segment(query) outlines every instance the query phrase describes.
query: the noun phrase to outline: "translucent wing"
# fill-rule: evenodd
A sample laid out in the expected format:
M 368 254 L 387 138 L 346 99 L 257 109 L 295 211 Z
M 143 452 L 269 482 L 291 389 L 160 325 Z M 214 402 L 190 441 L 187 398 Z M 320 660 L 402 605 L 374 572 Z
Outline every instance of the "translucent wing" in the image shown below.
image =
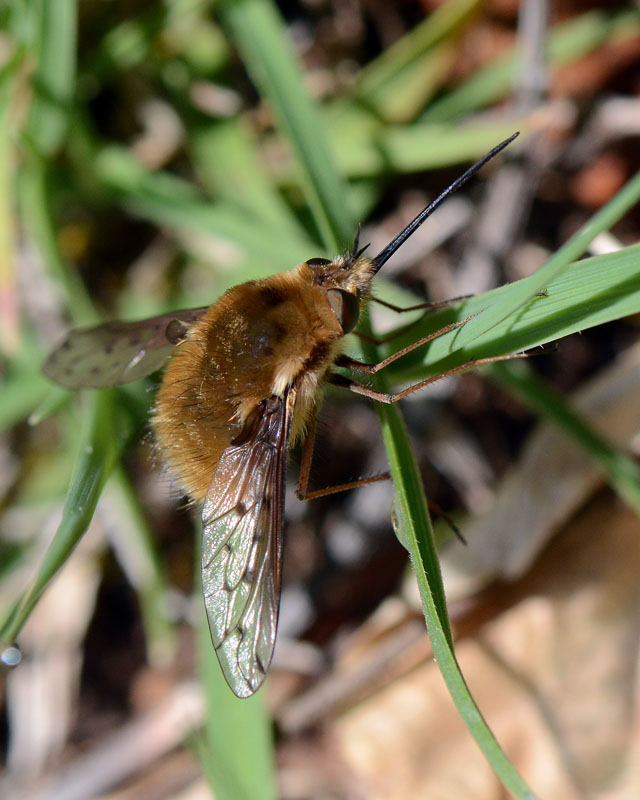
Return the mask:
M 109 322 L 95 327 L 72 330 L 64 341 L 48 358 L 43 368 L 44 374 L 53 381 L 67 388 L 103 388 L 134 381 L 146 376 L 160 368 L 172 352 L 175 345 L 185 337 L 189 327 L 202 316 L 209 306 L 178 311 L 135 322 Z
M 228 684 L 238 697 L 249 697 L 260 687 L 269 669 L 276 638 L 281 580 L 284 495 L 283 489 L 291 418 L 295 401 L 295 388 L 282 398 L 274 397 L 263 403 L 247 422 L 236 443 L 224 450 L 214 472 L 203 508 L 202 583 L 212 641 Z

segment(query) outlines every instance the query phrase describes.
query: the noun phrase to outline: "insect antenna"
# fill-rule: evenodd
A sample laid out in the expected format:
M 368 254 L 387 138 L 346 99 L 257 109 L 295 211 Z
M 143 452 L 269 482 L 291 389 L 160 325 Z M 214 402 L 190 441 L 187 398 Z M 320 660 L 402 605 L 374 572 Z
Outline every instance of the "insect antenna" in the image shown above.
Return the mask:
M 359 223 L 356 234 L 354 238 L 354 242 L 351 254 L 352 260 L 356 260 L 370 247 L 370 242 L 360 247 L 359 242 L 360 242 L 361 228 Z
M 444 190 L 409 223 L 373 260 L 377 272 L 386 262 L 436 209 L 447 197 L 463 185 L 490 160 L 493 158 L 512 142 L 520 133 L 516 132 L 499 144 L 473 165 Z

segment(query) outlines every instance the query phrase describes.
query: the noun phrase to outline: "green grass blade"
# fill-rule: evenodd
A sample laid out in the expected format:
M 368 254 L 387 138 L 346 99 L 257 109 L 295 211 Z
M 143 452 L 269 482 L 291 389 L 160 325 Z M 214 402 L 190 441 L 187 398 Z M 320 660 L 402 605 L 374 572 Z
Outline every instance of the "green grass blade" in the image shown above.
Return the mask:
M 573 260 L 580 257 L 598 234 L 609 229 L 613 225 L 640 200 L 640 172 L 626 184 L 607 205 L 599 211 L 549 259 L 545 265 L 529 277 L 510 286 L 508 291 L 485 313 L 480 314 L 461 330 L 456 345 L 461 348 L 473 342 L 477 342 L 482 335 L 501 322 L 505 321 L 539 292 L 548 288 L 570 264 Z
M 444 593 L 433 533 L 428 515 L 422 482 L 402 420 L 393 407 L 381 406 L 378 410 L 396 493 L 396 509 L 401 509 L 401 519 L 395 522 L 402 527 L 402 538 L 407 544 L 419 589 L 427 628 L 436 661 L 455 704 L 468 729 L 504 786 L 518 798 L 533 800 L 534 795 L 507 757 L 492 733 L 470 693 L 455 656 L 444 598 Z
M 47 183 L 47 165 L 35 152 L 29 152 L 25 160 L 25 164 L 19 181 L 21 218 L 29 235 L 36 246 L 43 260 L 66 294 L 69 310 L 75 323 L 79 325 L 98 322 L 98 317 L 84 285 L 77 271 L 73 270 L 61 256 L 58 247 L 54 216 L 50 207 L 50 198 Z
M 387 120 L 402 121 L 411 120 L 441 83 L 455 56 L 456 34 L 472 16 L 480 4 L 480 0 L 449 0 L 429 14 L 424 21 L 407 33 L 361 71 L 353 97 Z
M 17 77 L 19 66 L 19 57 L 14 53 L 0 69 L 0 307 L 2 311 L 0 318 L 0 352 L 11 352 L 18 336 L 18 293 L 16 269 L 13 256 L 16 252 L 14 211 L 12 194 L 14 177 L 13 172 L 14 146 L 11 113 L 12 101 L 18 85 Z
M 421 348 L 388 367 L 389 372 L 396 379 L 413 379 L 441 373 L 470 359 L 511 353 L 532 348 L 591 327 L 640 312 L 640 244 L 612 253 L 575 262 L 546 286 L 546 294 L 533 299 L 511 316 L 495 324 L 462 349 L 459 340 L 467 326 L 436 339 L 425 348 Z M 472 298 L 457 308 L 427 316 L 385 349 L 385 356 L 453 321 L 478 313 L 468 326 L 483 316 L 492 317 L 494 308 L 501 309 L 512 304 L 513 297 L 521 298 L 523 282 L 525 295 L 529 293 L 530 281 L 537 274 Z
M 516 130 L 526 130 L 527 121 L 514 118 L 504 121 L 445 124 L 436 123 L 389 126 L 382 126 L 367 113 L 361 109 L 351 107 L 340 114 L 333 108 L 329 117 L 328 131 L 342 172 L 352 178 L 377 177 L 384 172 L 405 173 L 451 166 L 479 158 L 500 141 L 506 138 Z
M 271 225 L 282 240 L 306 239 L 306 235 L 292 211 L 264 169 L 258 157 L 258 143 L 243 120 L 232 118 L 197 132 L 193 138 L 192 150 L 198 171 L 212 198 L 221 199 L 234 203 L 247 210 L 250 215 Z
M 534 800 L 534 795 L 513 766 L 496 740 L 471 695 L 456 660 L 436 546 L 421 478 L 404 423 L 397 406 L 376 404 L 388 457 L 396 495 L 394 503 L 394 526 L 401 542 L 408 549 L 418 584 L 427 628 L 436 661 L 455 704 L 468 729 L 504 786 L 517 797 L 526 800 Z M 383 375 L 376 375 L 375 387 L 379 390 L 389 391 Z M 366 343 L 363 348 L 366 360 L 375 359 L 375 351 Z M 370 328 L 365 326 L 364 333 L 370 333 Z
M 640 28 L 640 14 L 637 10 L 628 8 L 620 10 L 588 12 L 577 18 L 555 26 L 550 30 L 548 45 L 548 61 L 550 67 L 558 67 L 574 62 L 608 42 L 614 42 L 638 35 Z M 520 56 L 515 47 L 508 54 L 497 59 L 482 69 L 476 70 L 470 78 L 457 88 L 431 104 L 421 117 L 423 121 L 438 122 L 454 120 L 485 108 L 490 104 L 506 97 L 511 93 L 520 68 Z
M 314 254 L 318 247 L 301 232 L 297 235 L 290 229 L 286 237 L 281 229 L 268 220 L 256 218 L 236 203 L 220 201 L 213 204 L 199 193 L 192 185 L 168 173 L 147 171 L 122 148 L 109 147 L 100 152 L 95 161 L 96 171 L 104 185 L 133 213 L 178 232 L 215 236 L 237 244 L 244 252 L 245 257 L 254 264 L 254 274 L 238 277 L 237 271 L 232 277 L 234 283 L 263 274 L 288 268 Z
M 30 139 L 36 146 L 40 154 L 54 154 L 64 139 L 69 122 L 69 110 L 75 87 L 75 72 L 77 11 L 76 0 L 36 0 L 34 4 L 36 32 L 34 46 L 37 62 L 33 80 L 35 92 L 30 111 L 27 132 Z
M 114 402 L 113 390 L 93 393 L 87 415 L 86 430 L 81 451 L 76 463 L 63 509 L 61 522 L 45 555 L 35 580 L 19 599 L 10 613 L 7 620 L 0 630 L 0 642 L 7 645 L 14 640 L 50 581 L 65 563 L 91 522 L 99 498 L 105 483 L 118 458 L 127 434 L 127 423 L 121 419 L 117 425 L 113 420 Z M 114 435 L 114 431 L 118 431 L 118 436 Z
M 51 388 L 47 380 L 41 375 L 31 370 L 22 369 L 18 370 L 13 369 L 11 373 L 3 378 L 2 387 L 2 402 L 0 406 L 0 432 L 5 430 L 29 416 L 50 394 Z
M 169 587 L 164 570 L 161 564 L 148 522 L 128 476 L 121 465 L 117 465 L 111 480 L 105 490 L 105 497 L 112 506 L 118 531 L 117 537 L 110 536 L 115 554 L 139 600 L 149 662 L 153 666 L 161 668 L 171 663 L 176 655 L 177 641 L 175 628 L 169 621 L 167 602 Z
M 574 439 L 604 472 L 610 484 L 640 517 L 640 466 L 631 458 L 616 450 L 575 411 L 571 407 L 567 401 L 533 372 L 529 366 L 521 361 L 507 364 L 493 364 L 490 372 L 499 382 L 514 391 L 534 410 L 543 417 L 554 420 L 563 431 Z
M 430 635 L 432 628 L 437 627 L 445 639 L 449 648 L 453 649 L 453 637 L 446 607 L 446 599 L 431 521 L 428 510 L 424 488 L 403 418 L 392 407 L 381 405 L 376 407 L 394 483 L 395 492 L 393 514 L 393 522 L 396 535 L 409 553 L 419 583 L 423 607 L 428 597 L 429 615 L 425 614 Z M 416 537 L 418 529 L 422 534 Z
M 302 69 L 292 53 L 290 41 L 275 5 L 264 0 L 221 0 L 219 10 L 225 24 L 231 31 L 242 52 L 243 59 L 263 97 L 267 100 L 296 155 L 301 172 L 303 190 L 319 229 L 322 241 L 330 251 L 337 252 L 352 241 L 353 230 L 345 199 L 344 187 L 334 168 L 329 148 L 323 133 L 323 120 L 318 110 L 309 98 L 301 81 Z

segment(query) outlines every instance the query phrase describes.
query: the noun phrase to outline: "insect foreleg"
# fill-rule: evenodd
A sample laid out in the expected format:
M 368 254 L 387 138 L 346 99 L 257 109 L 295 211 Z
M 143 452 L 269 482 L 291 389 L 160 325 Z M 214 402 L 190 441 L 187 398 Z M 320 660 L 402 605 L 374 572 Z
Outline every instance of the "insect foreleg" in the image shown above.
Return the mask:
M 418 310 L 422 310 L 428 312 L 448 307 L 451 305 L 470 299 L 473 295 L 464 295 L 440 301 L 427 301 L 407 307 L 401 307 L 375 297 L 371 297 L 371 301 L 383 306 L 397 313 L 404 313 Z
M 427 302 L 404 308 L 395 305 L 383 300 L 373 297 L 370 302 L 374 302 L 392 310 L 397 313 L 411 312 L 417 310 L 424 310 L 425 314 L 431 311 L 440 309 L 465 300 L 470 298 L 473 295 L 465 295 L 446 300 L 433 302 Z M 357 337 L 376 346 L 380 346 L 390 342 L 400 337 L 417 325 L 421 323 L 424 317 L 422 316 L 392 332 L 386 336 L 376 337 L 365 334 L 357 330 L 353 332 Z
M 393 404 L 417 391 L 443 379 L 475 367 L 491 363 L 519 358 L 529 358 L 529 353 L 517 353 L 508 355 L 474 359 L 457 366 L 440 374 L 427 378 L 396 393 L 388 393 L 380 392 L 368 386 L 338 374 L 331 374 L 327 380 L 334 385 L 347 389 L 352 392 L 386 404 Z M 350 363 L 349 368 L 356 370 L 361 368 Z M 360 371 L 375 372 L 378 369 L 368 369 Z M 366 367 L 375 367 L 382 368 L 378 365 L 362 365 Z M 342 362 L 338 366 L 345 366 Z
M 459 321 L 450 324 L 424 337 L 394 353 L 383 360 L 375 364 L 370 364 L 362 362 L 345 355 L 340 355 L 335 362 L 336 366 L 342 367 L 365 373 L 374 374 L 383 369 L 400 358 L 421 347 L 433 340 L 462 326 L 472 319 L 476 315 L 472 315 Z

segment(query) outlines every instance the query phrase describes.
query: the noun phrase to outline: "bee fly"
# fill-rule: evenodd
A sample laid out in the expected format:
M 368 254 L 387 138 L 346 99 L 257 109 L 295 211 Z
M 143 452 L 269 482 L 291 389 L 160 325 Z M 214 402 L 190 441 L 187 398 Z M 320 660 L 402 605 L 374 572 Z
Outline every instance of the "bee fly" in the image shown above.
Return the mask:
M 373 276 L 442 202 L 514 139 L 517 133 L 494 148 L 439 195 L 406 228 L 373 258 L 365 255 L 357 240 L 352 251 L 332 259 L 312 258 L 289 271 L 233 287 L 210 306 L 172 313 L 137 322 L 115 322 L 73 331 L 47 361 L 43 372 L 54 381 L 68 388 L 102 388 L 136 380 L 159 369 L 174 350 L 157 397 L 152 424 L 162 458 L 182 489 L 202 506 L 202 584 L 212 641 L 228 685 L 238 697 L 249 697 L 261 686 L 269 669 L 275 643 L 279 609 L 283 539 L 284 479 L 288 450 L 299 439 L 305 439 L 298 490 L 301 500 L 330 491 L 307 493 L 320 386 L 327 381 L 384 403 L 392 403 L 435 380 L 425 380 L 394 395 L 383 394 L 334 372 L 334 365 L 371 374 L 424 343 L 465 323 L 464 319 L 434 333 L 373 366 L 342 355 L 344 336 L 354 330 L 363 307 L 369 302 Z M 366 483 L 361 481 L 334 488 L 339 489 Z

